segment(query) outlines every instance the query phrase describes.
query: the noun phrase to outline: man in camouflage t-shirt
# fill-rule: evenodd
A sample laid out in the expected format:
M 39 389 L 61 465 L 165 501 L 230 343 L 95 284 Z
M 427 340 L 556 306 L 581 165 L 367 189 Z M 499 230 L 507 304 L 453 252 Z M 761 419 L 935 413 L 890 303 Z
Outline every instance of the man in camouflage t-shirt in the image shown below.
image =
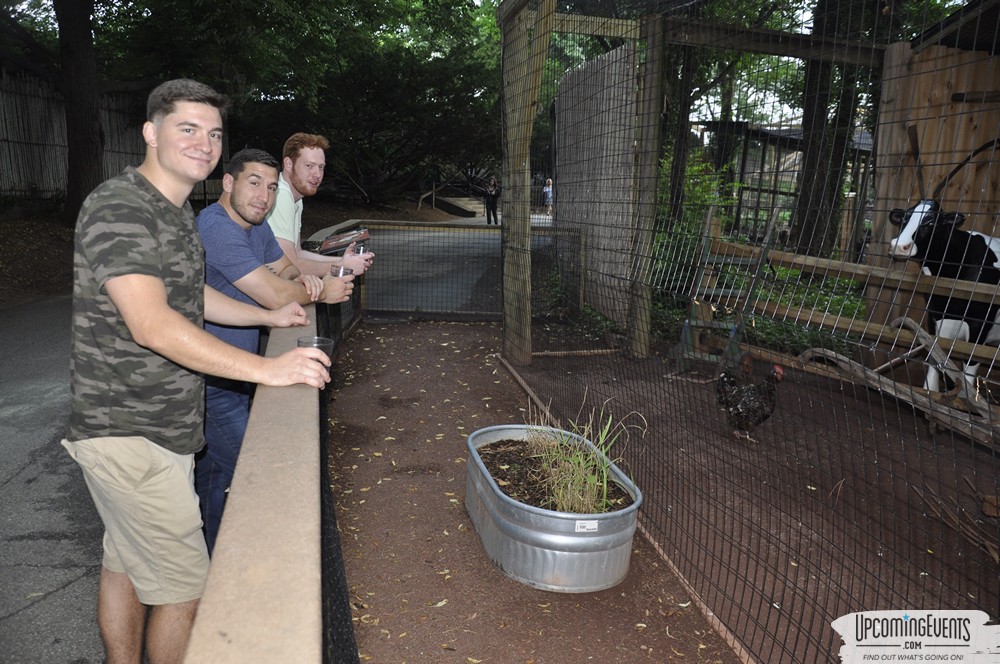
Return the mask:
M 277 386 L 302 383 L 321 388 L 329 379 L 329 358 L 319 349 L 295 349 L 276 358 L 264 358 L 229 345 L 203 330 L 204 319 L 223 324 L 285 326 L 306 324 L 305 310 L 297 303 L 272 311 L 233 300 L 204 285 L 203 253 L 188 200 L 192 187 L 210 174 L 221 156 L 222 120 L 226 99 L 202 83 L 177 79 L 158 86 L 149 96 L 143 134 L 147 147 L 144 162 L 99 186 L 84 202 L 77 223 L 74 257 L 74 289 L 71 364 L 72 410 L 65 448 L 79 464 L 105 528 L 97 618 L 110 664 L 141 661 L 144 645 L 150 662 L 181 662 L 209 567 L 193 479 L 193 454 L 203 446 L 203 376 L 207 374 Z

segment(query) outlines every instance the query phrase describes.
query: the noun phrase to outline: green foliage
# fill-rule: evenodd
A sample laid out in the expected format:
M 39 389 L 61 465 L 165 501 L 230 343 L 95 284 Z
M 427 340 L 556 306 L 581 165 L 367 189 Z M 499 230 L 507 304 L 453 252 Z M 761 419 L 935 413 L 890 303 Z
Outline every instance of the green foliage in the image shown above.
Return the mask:
M 428 163 L 463 171 L 468 164 L 495 169 L 501 154 L 499 31 L 495 19 L 497 0 L 334 0 L 309 4 L 290 0 L 232 0 L 223 4 L 206 0 L 96 0 L 93 21 L 94 40 L 103 88 L 135 90 L 141 95 L 163 80 L 186 75 L 212 85 L 233 99 L 228 130 L 232 151 L 251 145 L 278 153 L 287 136 L 298 130 L 325 134 L 331 141 L 326 174 L 348 182 L 373 201 L 391 197 L 416 184 Z M 59 82 L 57 59 L 41 57 L 57 50 L 56 29 L 50 0 L 0 1 L 0 53 L 24 63 L 50 62 L 48 79 Z
M 597 456 L 588 448 L 579 444 L 575 439 L 565 435 L 554 437 L 538 432 L 529 439 L 534 453 L 541 458 L 545 476 L 541 479 L 549 492 L 549 503 L 545 507 L 553 510 L 577 514 L 600 514 L 620 509 L 625 506 L 614 501 L 609 489 L 613 479 L 611 472 L 613 448 L 623 436 L 627 439 L 632 432 L 640 431 L 644 434 L 647 428 L 645 419 L 634 411 L 621 420 L 616 420 L 604 403 L 599 410 L 593 408 L 585 419 L 570 423 L 570 431 L 592 442 L 601 453 Z M 642 423 L 630 424 L 633 417 Z
M 714 216 L 727 221 L 730 210 L 735 207 L 735 195 L 725 193 L 725 174 L 715 172 L 710 162 L 699 159 L 690 159 L 687 164 L 684 180 L 683 204 L 679 220 L 670 222 L 668 227 L 658 229 L 654 240 L 652 273 L 655 286 L 671 294 L 689 294 L 701 263 L 701 242 L 705 227 L 705 222 L 710 209 L 715 205 Z M 662 221 L 671 219 L 671 212 L 668 208 L 666 186 L 660 186 L 657 219 Z M 671 154 L 661 160 L 659 182 L 665 183 L 669 181 Z
M 796 269 L 776 268 L 767 272 L 758 281 L 752 296 L 754 300 L 781 305 L 789 311 L 807 311 L 823 313 L 848 320 L 863 320 L 865 316 L 865 301 L 862 287 L 852 280 L 829 278 L 812 278 Z M 850 337 L 839 337 L 833 332 L 803 325 L 793 320 L 772 319 L 758 315 L 750 315 L 745 319 L 744 332 L 747 342 L 753 345 L 795 355 L 809 348 L 825 348 L 850 356 L 855 343 Z M 750 275 L 727 272 L 720 279 L 727 286 L 743 290 L 750 286 Z M 736 324 L 735 312 L 721 318 Z
M 853 356 L 853 350 L 857 348 L 856 340 L 836 336 L 828 330 L 823 330 L 802 325 L 793 321 L 773 320 L 758 316 L 751 316 L 745 332 L 746 341 L 751 345 L 793 355 L 798 355 L 810 348 L 821 348 L 834 351 L 845 356 Z
M 864 320 L 866 314 L 863 290 L 856 282 L 845 279 L 810 279 L 797 270 L 778 268 L 773 279 L 763 279 L 756 295 L 759 299 L 781 304 L 793 311 L 798 310 L 814 311 L 849 320 Z M 747 341 L 755 345 L 797 355 L 809 348 L 827 348 L 848 356 L 856 343 L 849 338 L 839 337 L 829 330 L 824 330 L 802 325 L 793 321 L 770 320 L 759 316 L 753 316 L 746 328 Z

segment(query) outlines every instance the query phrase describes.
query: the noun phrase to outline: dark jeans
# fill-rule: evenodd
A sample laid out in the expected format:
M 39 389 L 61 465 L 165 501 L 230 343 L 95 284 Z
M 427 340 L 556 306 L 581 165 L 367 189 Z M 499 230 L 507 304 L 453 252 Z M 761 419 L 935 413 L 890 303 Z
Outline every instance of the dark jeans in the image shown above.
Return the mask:
M 494 202 L 494 204 L 487 203 L 485 206 L 486 210 L 486 216 L 487 224 L 495 223 L 499 226 L 499 222 L 497 212 L 497 206 Z M 491 215 L 492 217 L 492 223 L 491 220 Z
M 227 496 L 248 422 L 250 399 L 249 394 L 207 386 L 206 392 L 205 430 L 206 448 L 196 457 L 195 474 L 195 487 L 199 497 L 208 552 L 212 553 L 218 533 Z

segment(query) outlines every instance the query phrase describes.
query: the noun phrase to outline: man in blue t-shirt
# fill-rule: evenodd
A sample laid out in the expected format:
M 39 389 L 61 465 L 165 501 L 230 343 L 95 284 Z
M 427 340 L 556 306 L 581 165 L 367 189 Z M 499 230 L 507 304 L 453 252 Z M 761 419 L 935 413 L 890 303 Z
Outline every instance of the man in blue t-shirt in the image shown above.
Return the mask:
M 197 226 L 205 252 L 207 284 L 235 300 L 274 310 L 291 302 L 303 304 L 319 301 L 332 304 L 348 301 L 353 288 L 353 276 L 342 277 L 302 275 L 284 254 L 264 219 L 274 204 L 278 181 L 278 161 L 263 150 L 245 149 L 232 156 L 223 176 L 223 191 L 218 202 L 209 206 L 197 216 Z M 206 448 L 196 460 L 195 483 L 199 497 L 209 553 L 213 551 L 225 502 L 248 421 L 252 385 L 238 381 L 209 378 L 206 384 L 205 433 Z M 258 353 L 259 328 L 228 326 L 206 323 L 205 329 L 223 341 L 253 353 Z

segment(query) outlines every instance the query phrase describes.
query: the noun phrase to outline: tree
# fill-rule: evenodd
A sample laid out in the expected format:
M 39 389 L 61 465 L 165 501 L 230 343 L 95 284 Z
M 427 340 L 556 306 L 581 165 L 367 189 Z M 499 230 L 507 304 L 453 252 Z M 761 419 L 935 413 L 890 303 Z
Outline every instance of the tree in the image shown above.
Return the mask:
M 471 165 L 491 166 L 500 160 L 499 79 L 499 42 L 491 2 L 478 6 L 466 0 L 439 0 L 432 2 L 359 3 L 352 8 L 351 20 L 341 21 L 335 47 L 328 50 L 329 65 L 318 80 L 315 108 L 296 98 L 262 98 L 248 108 L 245 129 L 257 128 L 257 140 L 277 148 L 289 132 L 289 119 L 293 117 L 297 129 L 324 133 L 332 142 L 327 157 L 327 176 L 368 202 L 386 202 L 417 186 L 431 163 L 443 166 L 445 175 L 466 170 Z
M 803 162 L 798 185 L 798 197 L 791 230 L 791 242 L 803 252 L 812 255 L 826 255 L 834 245 L 838 230 L 844 185 L 849 176 L 850 148 L 856 127 L 862 124 L 858 117 L 863 100 L 870 100 L 871 108 L 865 119 L 870 130 L 874 130 L 881 72 L 851 65 L 806 61 L 802 101 L 803 115 Z M 813 13 L 813 34 L 853 41 L 880 43 L 910 38 L 913 34 L 905 33 L 904 25 L 929 25 L 944 18 L 948 12 L 949 0 L 927 2 L 915 0 L 906 2 L 889 0 L 879 3 L 877 11 L 864 0 L 817 0 Z
M 103 161 L 104 139 L 100 118 L 97 63 L 94 49 L 91 23 L 94 7 L 94 0 L 53 0 L 59 27 L 59 88 L 64 100 L 66 119 L 68 154 L 67 171 L 68 175 L 64 214 L 67 223 L 74 223 L 79 209 L 84 199 L 103 180 Z
M 128 90 L 146 92 L 164 79 L 186 76 L 208 83 L 232 97 L 229 132 L 233 146 L 254 145 L 278 152 L 287 134 L 301 130 L 327 134 L 333 144 L 328 173 L 345 175 L 371 198 L 390 197 L 412 185 L 426 163 L 466 164 L 499 159 L 499 37 L 495 22 L 496 0 L 341 0 L 303 4 L 293 0 L 235 0 L 225 3 L 185 0 L 0 0 L 0 59 L 49 80 L 66 101 L 71 156 L 66 211 L 72 217 L 84 195 L 100 180 L 101 140 L 98 109 L 101 92 Z
M 73 224 L 84 197 L 102 181 L 103 139 L 100 122 L 97 66 L 93 43 L 91 22 L 94 10 L 94 0 L 54 0 L 53 7 L 58 27 L 58 48 L 53 49 L 51 26 L 44 19 L 40 3 L 30 3 L 17 9 L 10 3 L 6 3 L 0 16 L 0 31 L 5 37 L 0 58 L 47 80 L 63 96 L 66 118 L 68 153 L 66 196 L 64 206 L 64 219 L 69 224 Z M 19 18 L 37 29 L 34 33 L 19 22 Z
M 668 47 L 663 87 L 668 91 L 664 137 L 672 136 L 674 146 L 667 151 L 670 161 L 670 176 L 667 185 L 667 218 L 660 221 L 669 225 L 680 221 L 684 213 L 684 195 L 691 148 L 691 118 L 696 104 L 711 100 L 717 103 L 708 109 L 712 116 L 725 122 L 735 121 L 733 98 L 736 78 L 752 63 L 760 59 L 749 54 L 721 49 L 696 49 L 688 44 Z M 742 22 L 748 27 L 782 28 L 794 13 L 791 1 L 763 4 L 750 0 L 734 5 L 731 1 L 708 3 L 698 8 L 698 20 L 725 23 Z M 715 133 L 713 162 L 717 171 L 724 174 L 721 183 L 723 200 L 732 192 L 736 176 L 732 160 L 738 146 L 738 135 L 729 128 L 721 128 Z

